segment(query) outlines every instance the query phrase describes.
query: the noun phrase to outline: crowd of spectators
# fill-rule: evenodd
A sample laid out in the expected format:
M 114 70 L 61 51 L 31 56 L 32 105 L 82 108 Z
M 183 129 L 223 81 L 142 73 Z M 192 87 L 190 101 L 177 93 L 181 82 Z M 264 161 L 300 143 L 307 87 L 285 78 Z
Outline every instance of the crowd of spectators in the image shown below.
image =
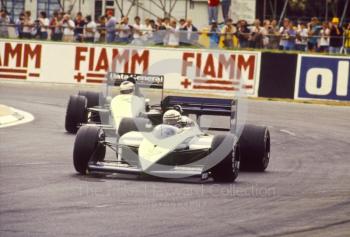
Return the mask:
M 340 53 L 343 47 L 350 54 L 350 23 L 343 27 L 339 25 L 339 20 L 336 16 L 329 22 L 321 22 L 314 16 L 310 22 L 294 22 L 286 18 L 279 27 L 277 20 L 256 20 L 250 25 L 244 20 L 234 21 L 228 17 L 228 13 L 223 11 L 225 20 L 222 24 L 217 22 L 217 6 L 209 6 L 209 26 L 200 30 L 192 24 L 192 19 L 184 19 L 176 20 L 172 18 L 142 19 L 136 15 L 132 24 L 127 16 L 118 19 L 110 12 L 94 21 L 90 15 L 84 16 L 79 12 L 73 17 L 69 14 L 62 12 L 54 12 L 50 19 L 45 12 L 40 12 L 39 17 L 34 21 L 30 11 L 23 12 L 13 23 L 18 37 L 25 39 L 35 39 L 71 42 L 96 42 L 119 43 L 129 43 L 137 45 L 156 44 L 176 47 L 180 45 L 195 45 L 200 43 L 199 38 L 204 36 L 209 39 L 209 47 L 214 48 L 220 47 L 229 48 L 257 48 L 321 52 Z M 8 31 L 11 21 L 5 10 L 0 12 L 0 37 L 9 37 Z

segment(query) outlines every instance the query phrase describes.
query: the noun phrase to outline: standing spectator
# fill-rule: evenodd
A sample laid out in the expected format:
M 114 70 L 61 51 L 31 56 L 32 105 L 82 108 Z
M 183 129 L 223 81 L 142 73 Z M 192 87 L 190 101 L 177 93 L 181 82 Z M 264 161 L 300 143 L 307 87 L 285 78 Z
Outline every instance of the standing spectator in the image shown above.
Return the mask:
M 136 16 L 134 19 L 133 32 L 133 41 L 132 43 L 136 45 L 142 45 L 142 37 L 145 32 L 145 27 L 141 24 L 141 20 L 139 16 Z
M 280 27 L 279 32 L 280 40 L 279 45 L 279 49 L 282 50 L 286 47 L 288 39 L 287 38 L 287 33 L 289 25 L 289 19 L 287 18 L 286 17 L 283 21 L 283 25 Z
M 6 11 L 5 10 L 1 10 L 0 13 L 0 37 L 3 38 L 7 38 L 9 37 L 8 26 L 10 22 L 9 18 Z
M 163 27 L 163 18 L 157 17 L 156 24 L 156 30 L 160 30 L 161 27 Z
M 154 34 L 154 40 L 156 45 L 160 45 L 165 43 L 163 42 L 166 42 L 166 40 L 164 40 L 166 33 L 166 25 L 165 18 L 157 18 L 156 26 L 156 30 Z
M 286 20 L 283 29 L 284 30 L 279 32 L 281 32 L 281 39 L 282 43 L 281 45 L 283 48 L 283 50 L 294 50 L 295 48 L 296 31 L 295 30 L 292 21 Z
M 237 25 L 238 25 L 238 29 L 237 33 L 239 42 L 240 48 L 247 48 L 249 43 L 248 38 L 249 40 L 250 34 L 250 30 L 249 30 L 247 22 L 244 20 L 240 20 Z
M 219 31 L 217 22 L 213 21 L 212 23 L 208 34 L 210 42 L 210 48 L 217 48 L 219 43 L 220 35 L 220 31 Z
M 340 50 L 343 45 L 343 31 L 342 27 L 339 26 L 339 18 L 335 17 L 332 20 L 332 22 L 330 32 L 330 43 L 329 52 L 332 53 L 340 53 Z
M 276 21 L 275 19 L 271 21 L 270 26 L 268 30 L 269 36 L 268 35 L 269 41 L 268 48 L 271 49 L 278 49 L 279 45 L 279 30 L 277 24 L 277 19 Z
M 42 11 L 41 13 L 40 11 L 40 15 L 38 19 L 40 27 L 40 36 L 39 36 L 41 40 L 47 40 L 48 38 L 48 30 L 50 23 L 49 19 L 47 17 L 46 12 Z
M 320 31 L 321 27 L 319 26 L 319 22 L 317 18 L 315 17 L 314 17 L 310 20 L 312 21 L 308 23 L 308 30 L 309 34 L 308 47 L 310 51 L 316 51 L 317 49 L 317 44 Z
M 50 27 L 52 30 L 52 32 L 51 39 L 55 41 L 61 41 L 63 36 L 63 31 L 62 27 L 61 22 L 63 19 L 63 13 L 58 13 L 56 10 L 53 14 L 53 18 L 52 18 L 50 23 Z
M 226 25 L 223 27 L 221 32 L 222 34 L 223 39 L 223 43 L 226 48 L 233 48 L 233 39 L 234 35 L 236 32 L 237 31 L 235 27 L 231 18 L 227 19 Z
M 322 27 L 321 31 L 320 29 L 319 47 L 319 52 L 328 52 L 329 50 L 329 46 L 330 40 L 329 36 L 330 34 L 329 23 L 327 22 L 323 22 Z
M 145 29 L 142 39 L 144 42 L 148 42 L 152 40 L 153 36 L 153 26 L 151 24 L 151 20 L 148 18 L 145 19 L 145 23 L 144 27 Z
M 84 40 L 85 42 L 89 42 L 93 43 L 95 40 L 95 35 L 97 27 L 96 23 L 93 21 L 91 16 L 89 15 L 85 17 L 85 21 L 86 23 L 84 31 Z
M 271 30 L 271 24 L 270 20 L 264 20 L 263 22 L 263 26 L 261 31 L 262 37 L 262 43 L 264 48 L 268 48 L 270 43 L 269 40 L 269 36 L 274 33 Z
M 308 37 L 308 29 L 305 24 L 306 23 L 300 23 L 297 30 L 296 39 L 296 50 L 301 51 L 306 51 L 307 47 Z
M 126 16 L 122 18 L 120 23 L 118 24 L 117 29 L 118 36 L 117 41 L 123 43 L 129 43 L 130 41 L 132 28 L 129 24 L 129 18 Z
M 186 34 L 185 30 L 186 20 L 182 18 L 179 21 L 179 26 L 180 30 L 179 35 L 180 33 L 180 45 L 189 45 L 186 42 Z
M 63 17 L 61 24 L 63 28 L 63 41 L 66 42 L 73 42 L 74 38 L 74 33 L 75 25 L 73 20 L 71 19 L 69 14 L 65 14 Z
M 81 42 L 82 42 L 82 40 L 84 32 L 84 28 L 86 24 L 85 19 L 84 21 L 83 16 L 81 12 L 78 12 L 74 21 L 75 25 L 74 33 L 75 39 L 76 41 Z
M 115 17 L 114 17 L 112 12 L 110 10 L 107 14 L 106 30 L 107 34 L 107 43 L 110 43 L 115 41 L 116 31 L 116 27 L 117 21 Z
M 28 39 L 32 38 L 32 34 L 31 34 L 33 26 L 34 26 L 31 16 L 31 12 L 30 11 L 26 11 L 25 14 L 23 26 L 24 26 L 23 29 L 23 38 Z
M 228 22 L 226 21 L 230 18 L 229 17 L 228 15 L 231 4 L 231 0 L 221 0 L 222 14 L 225 22 Z
M 21 40 L 23 37 L 23 28 L 24 20 L 25 16 L 24 13 L 22 13 L 18 16 L 20 17 L 15 21 L 16 30 L 16 34 Z
M 184 33 L 184 40 L 183 42 L 187 45 L 192 45 L 196 43 L 198 39 L 199 35 L 198 36 L 198 31 L 197 27 L 194 26 L 192 22 L 192 19 L 187 19 L 186 23 L 185 23 L 181 29 Z
M 346 28 L 345 29 L 344 35 L 345 39 L 345 43 L 344 44 L 346 51 L 347 54 L 350 54 L 350 23 L 348 23 Z
M 250 36 L 248 40 L 249 40 L 249 47 L 254 48 L 262 48 L 263 44 L 262 39 L 262 35 L 263 27 L 262 29 L 260 20 L 256 19 L 254 22 L 254 26 L 252 27 Z
M 105 42 L 106 40 L 106 24 L 107 20 L 106 16 L 101 16 L 99 19 L 99 21 L 98 32 L 100 36 L 99 38 L 99 42 Z
M 220 0 L 208 0 L 208 14 L 209 18 L 208 19 L 209 25 L 213 22 L 218 22 L 218 10 L 220 2 Z
M 180 36 L 180 29 L 177 25 L 177 23 L 175 19 L 173 20 L 171 20 L 169 25 L 167 29 L 168 33 L 168 40 L 166 44 L 166 45 L 170 46 L 175 47 L 179 46 Z
M 169 33 L 168 28 L 170 28 L 170 18 L 166 17 L 163 20 L 162 26 L 160 27 L 158 37 L 162 40 L 163 44 L 163 45 L 167 45 L 167 44 L 169 40 Z

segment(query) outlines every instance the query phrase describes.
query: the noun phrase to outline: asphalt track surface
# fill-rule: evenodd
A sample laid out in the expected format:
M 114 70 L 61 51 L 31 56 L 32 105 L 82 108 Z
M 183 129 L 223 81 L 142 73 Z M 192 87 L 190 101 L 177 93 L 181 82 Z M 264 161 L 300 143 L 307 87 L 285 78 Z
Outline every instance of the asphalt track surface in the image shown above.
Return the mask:
M 211 181 L 201 182 L 196 179 L 174 180 L 148 179 L 132 176 L 81 176 L 76 173 L 72 164 L 72 150 L 75 136 L 64 132 L 65 109 L 69 95 L 77 93 L 78 87 L 27 84 L 0 83 L 0 103 L 8 105 L 31 113 L 36 117 L 32 123 L 0 129 L 0 236 L 176 236 L 350 236 L 350 108 L 277 102 L 249 101 L 249 121 L 256 124 L 269 126 L 272 139 L 271 162 L 266 173 L 241 173 L 234 184 L 218 184 Z

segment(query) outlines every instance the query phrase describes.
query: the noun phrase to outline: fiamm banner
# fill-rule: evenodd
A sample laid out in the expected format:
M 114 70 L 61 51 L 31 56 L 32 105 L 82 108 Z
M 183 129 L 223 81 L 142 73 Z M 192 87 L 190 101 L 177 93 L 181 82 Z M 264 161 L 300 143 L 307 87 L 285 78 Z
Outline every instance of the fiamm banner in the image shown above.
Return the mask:
M 82 83 L 97 84 L 102 83 L 107 71 L 112 70 L 123 73 L 134 73 L 158 75 L 165 75 L 165 89 L 200 91 L 221 92 L 240 91 L 250 96 L 257 96 L 259 83 L 260 61 L 260 52 L 253 52 L 174 48 L 140 47 L 112 45 L 74 44 L 51 42 L 10 41 L 2 40 L 0 44 L 0 79 L 6 79 L 61 83 Z

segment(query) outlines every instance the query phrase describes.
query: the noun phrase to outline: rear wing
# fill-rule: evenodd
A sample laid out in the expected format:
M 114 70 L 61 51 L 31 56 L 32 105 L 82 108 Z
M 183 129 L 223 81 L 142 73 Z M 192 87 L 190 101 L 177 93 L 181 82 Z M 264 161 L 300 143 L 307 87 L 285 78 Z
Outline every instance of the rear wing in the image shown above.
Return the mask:
M 125 81 L 130 81 L 134 83 L 136 85 L 141 88 L 164 89 L 164 76 L 162 75 L 150 75 L 138 74 L 126 73 L 108 72 L 106 76 L 107 81 L 107 85 L 114 86 L 120 86 L 121 83 Z
M 234 131 L 236 127 L 237 100 L 233 99 L 227 99 L 205 98 L 193 97 L 171 96 L 167 96 L 162 102 L 161 106 L 164 112 L 167 108 L 175 107 L 176 105 L 180 105 L 182 109 L 184 114 L 189 115 L 196 115 L 198 125 L 200 126 L 200 118 L 202 115 L 206 115 L 223 116 L 230 117 L 230 129 L 216 128 L 207 128 L 208 130 L 229 131 Z

